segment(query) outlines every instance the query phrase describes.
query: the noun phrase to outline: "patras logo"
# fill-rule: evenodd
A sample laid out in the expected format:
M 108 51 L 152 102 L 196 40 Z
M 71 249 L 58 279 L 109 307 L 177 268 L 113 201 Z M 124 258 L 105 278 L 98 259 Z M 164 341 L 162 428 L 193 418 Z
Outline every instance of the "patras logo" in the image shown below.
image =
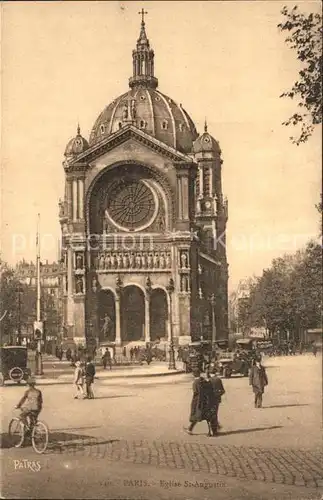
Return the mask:
M 15 470 L 22 469 L 27 469 L 33 472 L 39 472 L 41 469 L 41 465 L 39 461 L 32 461 L 25 459 L 21 460 L 14 460 L 14 466 Z

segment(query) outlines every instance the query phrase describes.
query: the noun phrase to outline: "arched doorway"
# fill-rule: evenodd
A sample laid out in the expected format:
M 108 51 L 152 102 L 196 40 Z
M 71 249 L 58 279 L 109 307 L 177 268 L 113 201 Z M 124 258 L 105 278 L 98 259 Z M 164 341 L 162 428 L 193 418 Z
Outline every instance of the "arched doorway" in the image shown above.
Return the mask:
M 122 335 L 122 341 L 132 342 L 133 341 L 144 340 L 145 336 L 145 299 L 143 291 L 139 287 L 132 285 L 124 288 L 121 304 Z
M 153 289 L 150 298 L 150 338 L 152 342 L 158 338 L 156 337 L 168 337 L 167 325 L 168 321 L 168 306 L 167 297 L 164 289 Z
M 116 328 L 115 313 L 115 299 L 113 293 L 109 290 L 101 290 L 99 293 L 98 316 L 99 332 L 99 336 L 100 342 L 109 341 L 115 341 L 115 337 L 116 333 L 115 328 Z

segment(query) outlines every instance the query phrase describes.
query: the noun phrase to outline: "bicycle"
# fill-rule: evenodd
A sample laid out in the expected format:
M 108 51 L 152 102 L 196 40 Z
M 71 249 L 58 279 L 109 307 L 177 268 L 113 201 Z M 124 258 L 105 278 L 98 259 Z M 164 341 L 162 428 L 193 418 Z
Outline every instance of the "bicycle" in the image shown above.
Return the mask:
M 45 452 L 47 448 L 49 439 L 49 430 L 46 424 L 38 419 L 34 425 L 29 415 L 25 420 L 20 416 L 12 418 L 9 424 L 8 431 L 9 437 L 14 447 L 18 448 L 23 446 L 26 438 L 30 436 L 33 449 L 36 453 L 41 454 Z

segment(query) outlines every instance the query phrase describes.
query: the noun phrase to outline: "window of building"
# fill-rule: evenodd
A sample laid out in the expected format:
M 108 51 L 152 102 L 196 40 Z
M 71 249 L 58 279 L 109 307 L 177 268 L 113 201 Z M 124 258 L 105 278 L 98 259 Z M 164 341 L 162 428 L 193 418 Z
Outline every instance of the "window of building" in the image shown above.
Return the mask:
M 120 121 L 118 124 L 119 129 L 123 128 L 122 127 L 122 123 Z
M 162 128 L 163 130 L 167 130 L 168 128 L 168 122 L 167 120 L 163 120 L 162 123 Z
M 140 123 L 139 124 L 141 129 L 145 129 L 147 124 L 146 123 L 144 120 L 140 120 Z
M 179 123 L 179 130 L 182 131 L 184 130 L 184 124 L 183 123 Z
M 103 124 L 101 124 L 100 129 L 102 135 L 105 131 L 105 128 Z

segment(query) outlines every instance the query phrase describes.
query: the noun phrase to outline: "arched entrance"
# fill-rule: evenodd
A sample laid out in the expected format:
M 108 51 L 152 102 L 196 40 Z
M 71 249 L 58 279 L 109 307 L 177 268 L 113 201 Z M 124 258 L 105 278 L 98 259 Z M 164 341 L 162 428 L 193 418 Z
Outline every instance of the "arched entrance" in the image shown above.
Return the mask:
M 116 332 L 115 309 L 115 299 L 113 293 L 109 290 L 101 290 L 99 293 L 98 316 L 99 332 L 99 336 L 100 342 L 109 341 L 115 341 Z
M 167 297 L 164 289 L 153 289 L 150 298 L 150 338 L 152 342 L 158 338 L 156 337 L 168 337 L 167 327 L 168 319 L 168 306 Z
M 145 340 L 145 299 L 143 291 L 137 286 L 132 285 L 124 288 L 121 304 L 121 310 L 122 332 L 121 337 L 123 342 L 127 341 L 128 342 L 141 340 Z

